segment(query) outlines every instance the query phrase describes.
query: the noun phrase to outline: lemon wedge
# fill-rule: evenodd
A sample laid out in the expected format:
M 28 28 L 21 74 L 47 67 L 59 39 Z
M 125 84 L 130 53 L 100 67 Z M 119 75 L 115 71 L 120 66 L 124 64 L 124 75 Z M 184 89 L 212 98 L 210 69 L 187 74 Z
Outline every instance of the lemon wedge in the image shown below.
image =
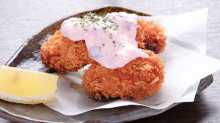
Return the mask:
M 46 73 L 33 71 L 29 70 L 25 70 L 13 67 L 1 66 L 0 69 L 0 99 L 11 102 L 25 104 L 35 104 L 44 103 L 51 100 L 54 96 L 57 89 L 57 84 L 58 76 Z

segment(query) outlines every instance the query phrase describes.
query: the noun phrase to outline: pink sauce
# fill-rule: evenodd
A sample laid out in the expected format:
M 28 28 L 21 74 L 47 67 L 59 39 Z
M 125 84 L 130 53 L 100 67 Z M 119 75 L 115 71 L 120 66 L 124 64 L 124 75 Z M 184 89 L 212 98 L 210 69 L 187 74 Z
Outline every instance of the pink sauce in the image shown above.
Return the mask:
M 64 36 L 74 41 L 81 40 L 85 40 L 89 55 L 90 58 L 96 61 L 101 64 L 101 65 L 112 69 L 122 67 L 132 60 L 133 60 L 139 57 L 147 58 L 148 55 L 138 48 L 136 40 L 135 41 L 136 36 L 137 22 L 138 16 L 131 14 L 127 14 L 123 12 L 113 13 L 107 14 L 104 18 L 91 13 L 87 15 L 82 18 L 71 18 L 66 20 L 62 23 L 60 31 L 62 32 Z

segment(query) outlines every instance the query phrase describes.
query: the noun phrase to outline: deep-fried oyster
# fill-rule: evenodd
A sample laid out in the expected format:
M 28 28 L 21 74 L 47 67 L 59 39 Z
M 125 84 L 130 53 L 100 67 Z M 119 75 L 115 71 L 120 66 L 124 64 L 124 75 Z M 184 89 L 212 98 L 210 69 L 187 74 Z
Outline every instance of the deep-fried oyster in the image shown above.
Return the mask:
M 80 68 L 85 65 L 89 63 L 89 59 L 85 43 L 82 41 L 76 42 L 64 37 L 60 31 L 58 31 L 47 40 L 49 41 L 44 42 L 41 48 L 41 54 L 42 62 L 47 66 L 54 69 L 59 72 L 77 71 Z M 156 53 L 158 53 L 162 52 L 165 46 L 165 43 L 166 37 L 163 30 L 159 25 L 154 23 L 155 22 L 148 22 L 143 20 L 139 20 L 138 22 L 138 26 L 137 30 L 136 39 L 140 48 L 147 49 L 152 51 Z
M 47 66 L 54 69 L 59 72 L 76 71 L 86 64 L 88 64 L 88 56 L 86 47 L 84 41 L 81 41 L 75 42 L 69 39 L 62 36 L 61 32 L 58 31 L 47 40 L 49 41 L 44 42 L 42 45 L 40 55 L 41 53 L 41 58 L 43 63 Z
M 149 52 L 147 53 L 151 56 L 148 58 L 138 58 L 128 63 L 128 64 L 121 68 L 115 69 L 109 69 L 102 66 L 98 64 L 93 64 L 85 73 L 83 77 L 83 85 L 88 95 L 98 100 L 102 100 L 118 98 L 127 99 L 132 99 L 137 100 L 142 99 L 147 96 L 150 96 L 154 94 L 159 91 L 160 88 L 164 78 L 163 64 L 162 66 L 160 59 L 154 54 Z

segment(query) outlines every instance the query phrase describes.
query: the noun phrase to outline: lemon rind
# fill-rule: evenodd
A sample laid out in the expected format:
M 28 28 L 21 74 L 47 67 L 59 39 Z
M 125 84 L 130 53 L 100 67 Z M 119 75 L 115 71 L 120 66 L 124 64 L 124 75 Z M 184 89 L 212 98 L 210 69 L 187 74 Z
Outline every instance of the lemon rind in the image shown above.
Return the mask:
M 55 98 L 55 94 L 54 93 L 46 95 L 47 96 L 16 96 L 8 94 L 2 93 L 0 93 L 0 99 L 4 100 L 8 102 L 23 104 L 35 104 L 46 103 L 54 99 Z

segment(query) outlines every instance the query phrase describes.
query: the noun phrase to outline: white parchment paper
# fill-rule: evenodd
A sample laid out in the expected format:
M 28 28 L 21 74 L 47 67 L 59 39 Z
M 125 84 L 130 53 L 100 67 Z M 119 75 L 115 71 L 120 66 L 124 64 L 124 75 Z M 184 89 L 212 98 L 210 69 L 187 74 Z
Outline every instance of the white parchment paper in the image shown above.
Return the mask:
M 137 102 L 123 100 L 119 100 L 106 102 L 95 101 L 91 99 L 85 94 L 81 85 L 81 77 L 84 70 L 74 73 L 70 73 L 65 75 L 61 75 L 58 84 L 58 91 L 55 100 L 46 104 L 45 105 L 52 109 L 61 113 L 65 115 L 75 115 L 92 110 L 97 109 L 107 108 L 111 108 L 130 105 L 139 105 L 149 107 L 155 109 L 162 109 L 166 108 L 175 103 L 180 102 L 191 102 L 193 101 L 199 84 L 199 80 L 216 71 L 220 68 L 220 62 L 217 60 L 209 57 L 205 55 L 206 41 L 206 25 L 208 10 L 206 9 L 196 11 L 192 12 L 178 15 L 174 15 L 153 17 L 145 17 L 145 19 L 155 20 L 162 24 L 165 28 L 167 32 L 168 39 L 166 48 L 164 53 L 160 54 L 161 58 L 165 65 L 165 80 L 163 85 L 160 91 L 156 94 L 154 96 L 148 97 L 141 101 Z

